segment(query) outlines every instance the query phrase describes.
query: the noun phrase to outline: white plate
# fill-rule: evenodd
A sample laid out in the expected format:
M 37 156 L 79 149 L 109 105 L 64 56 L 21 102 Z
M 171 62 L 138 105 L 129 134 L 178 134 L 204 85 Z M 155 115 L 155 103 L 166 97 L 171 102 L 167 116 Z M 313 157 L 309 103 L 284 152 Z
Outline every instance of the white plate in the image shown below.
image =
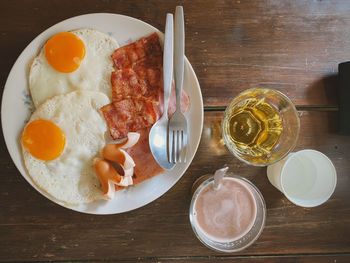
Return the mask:
M 18 58 L 13 67 L 8 77 L 3 94 L 1 113 L 3 133 L 8 150 L 16 166 L 24 178 L 38 191 L 50 200 L 63 206 L 81 212 L 95 214 L 114 214 L 129 211 L 143 206 L 151 202 L 165 193 L 178 181 L 185 172 L 192 160 L 198 147 L 201 135 L 203 123 L 203 102 L 200 87 L 196 76 L 191 65 L 186 58 L 185 63 L 184 88 L 189 95 L 191 102 L 191 106 L 187 115 L 188 117 L 190 142 L 188 156 L 189 156 L 187 164 L 178 164 L 172 171 L 168 171 L 161 175 L 155 177 L 127 190 L 120 191 L 116 193 L 115 199 L 108 201 L 101 200 L 85 205 L 69 207 L 52 199 L 43 191 L 36 186 L 32 181 L 24 165 L 19 140 L 23 127 L 30 116 L 33 108 L 28 88 L 28 77 L 29 67 L 33 58 L 37 55 L 40 49 L 49 37 L 59 32 L 83 28 L 92 28 L 108 34 L 112 36 L 118 41 L 121 46 L 136 40 L 153 32 L 160 32 L 156 28 L 139 20 L 129 17 L 121 15 L 101 13 L 95 13 L 74 17 L 63 21 L 53 26 L 46 30 L 34 39 L 24 50 Z M 164 20 L 166 16 L 164 13 Z

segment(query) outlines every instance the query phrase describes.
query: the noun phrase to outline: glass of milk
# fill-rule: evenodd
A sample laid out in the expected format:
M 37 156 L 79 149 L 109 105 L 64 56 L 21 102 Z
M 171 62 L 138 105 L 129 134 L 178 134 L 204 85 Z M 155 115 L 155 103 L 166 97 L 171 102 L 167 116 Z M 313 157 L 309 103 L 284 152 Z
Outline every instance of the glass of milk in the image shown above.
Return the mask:
M 194 183 L 193 190 L 193 195 L 190 207 L 190 221 L 194 232 L 197 237 L 203 244 L 212 249 L 222 252 L 234 252 L 242 250 L 251 245 L 260 235 L 264 227 L 266 215 L 266 207 L 265 202 L 261 193 L 251 182 L 244 178 L 232 175 L 224 177 L 221 181 L 219 187 L 214 187 L 214 180 L 213 176 L 208 175 L 200 178 Z

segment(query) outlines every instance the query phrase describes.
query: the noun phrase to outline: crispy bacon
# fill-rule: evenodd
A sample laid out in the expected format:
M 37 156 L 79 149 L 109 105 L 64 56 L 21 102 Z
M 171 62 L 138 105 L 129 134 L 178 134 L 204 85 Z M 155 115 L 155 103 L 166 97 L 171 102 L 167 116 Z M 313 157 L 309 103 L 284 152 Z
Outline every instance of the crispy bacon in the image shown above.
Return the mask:
M 139 65 L 133 68 L 120 69 L 113 72 L 111 76 L 112 88 L 112 100 L 117 101 L 127 97 L 131 97 L 135 98 L 144 97 L 157 103 L 159 102 L 159 95 L 162 91 L 162 73 L 160 68 L 152 67 L 147 68 Z
M 163 56 L 158 34 L 154 33 L 149 36 L 142 38 L 135 42 L 115 50 L 112 56 L 115 70 L 111 73 L 112 95 L 112 103 L 101 108 L 108 125 L 112 139 L 120 139 L 126 136 L 127 132 L 150 127 L 161 115 L 163 111 L 163 75 L 162 60 Z M 173 86 L 169 103 L 169 114 L 171 115 L 175 110 L 176 105 L 175 98 L 175 91 Z M 189 102 L 187 94 L 183 91 L 182 98 L 182 111 L 188 110 Z M 137 106 L 143 110 L 135 109 L 130 105 Z
M 130 131 L 134 131 L 149 127 L 158 119 L 161 108 L 160 105 L 160 97 L 163 91 L 162 70 L 162 51 L 157 33 L 152 34 L 126 46 L 120 48 L 115 51 L 112 56 L 115 69 L 111 74 L 112 94 L 112 103 L 105 106 L 101 109 L 109 127 L 110 132 L 112 139 L 121 139 Z
M 111 76 L 112 88 L 112 100 L 117 101 L 130 97 L 134 96 L 139 97 L 143 96 L 147 91 L 147 84 L 145 79 L 140 79 L 132 68 L 125 68 L 127 69 L 122 69 L 114 71 Z
M 131 98 L 127 98 L 119 101 L 114 101 L 113 103 L 103 106 L 101 110 L 108 124 L 111 136 L 116 139 L 122 138 L 126 137 L 127 133 L 133 131 L 137 131 L 146 127 L 150 127 L 157 119 L 157 114 L 154 105 L 152 101 L 140 98 L 136 100 Z
M 120 48 L 115 51 L 112 56 L 113 61 L 116 69 L 121 69 L 131 67 L 137 62 L 144 60 L 148 60 L 151 57 L 158 57 L 162 58 L 162 50 L 159 41 L 159 37 L 157 33 L 154 33 L 149 36 L 142 38 L 130 44 Z

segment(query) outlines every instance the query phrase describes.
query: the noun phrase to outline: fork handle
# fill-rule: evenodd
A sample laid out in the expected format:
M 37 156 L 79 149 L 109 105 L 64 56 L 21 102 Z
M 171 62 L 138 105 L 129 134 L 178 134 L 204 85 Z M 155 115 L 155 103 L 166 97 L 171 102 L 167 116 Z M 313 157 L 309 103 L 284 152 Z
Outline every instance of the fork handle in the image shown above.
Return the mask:
M 175 77 L 176 99 L 176 110 L 181 110 L 181 95 L 183 83 L 184 67 L 184 46 L 185 42 L 184 25 L 184 14 L 182 6 L 177 6 L 175 13 L 175 35 L 174 40 L 175 38 L 174 51 L 174 67 Z
M 164 104 L 163 115 L 166 119 L 167 118 L 168 114 L 168 106 L 171 89 L 173 69 L 173 19 L 173 15 L 168 13 L 166 17 L 165 35 L 164 39 L 163 64 L 163 75 L 164 97 Z

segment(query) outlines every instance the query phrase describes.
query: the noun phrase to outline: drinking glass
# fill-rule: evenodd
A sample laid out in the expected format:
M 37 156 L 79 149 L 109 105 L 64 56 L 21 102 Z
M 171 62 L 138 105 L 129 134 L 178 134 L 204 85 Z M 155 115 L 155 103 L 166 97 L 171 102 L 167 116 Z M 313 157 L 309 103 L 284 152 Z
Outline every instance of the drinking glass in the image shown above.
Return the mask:
M 274 163 L 284 158 L 288 153 L 294 149 L 297 141 L 300 127 L 300 123 L 297 111 L 294 105 L 289 98 L 282 93 L 276 90 L 264 88 L 252 88 L 241 93 L 231 101 L 224 114 L 222 125 L 222 133 L 225 144 L 231 153 L 240 160 L 248 164 L 256 166 L 266 166 Z
M 196 218 L 196 212 L 195 210 L 196 202 L 203 191 L 204 191 L 209 187 L 213 187 L 214 183 L 213 175 L 206 175 L 201 177 L 193 184 L 192 191 L 193 194 L 189 212 L 191 225 L 194 232 L 197 238 L 207 247 L 217 251 L 230 253 L 240 251 L 248 247 L 254 243 L 258 238 L 261 234 L 263 230 L 265 225 L 266 215 L 266 205 L 264 199 L 262 195 L 256 186 L 248 180 L 242 177 L 234 175 L 230 173 L 223 178 L 233 178 L 243 184 L 247 187 L 253 196 L 256 207 L 256 213 L 255 218 L 250 229 L 244 233 L 236 239 L 231 241 L 218 241 L 213 239 L 209 236 L 204 233 L 198 225 Z M 223 204 L 218 203 L 218 207 Z

